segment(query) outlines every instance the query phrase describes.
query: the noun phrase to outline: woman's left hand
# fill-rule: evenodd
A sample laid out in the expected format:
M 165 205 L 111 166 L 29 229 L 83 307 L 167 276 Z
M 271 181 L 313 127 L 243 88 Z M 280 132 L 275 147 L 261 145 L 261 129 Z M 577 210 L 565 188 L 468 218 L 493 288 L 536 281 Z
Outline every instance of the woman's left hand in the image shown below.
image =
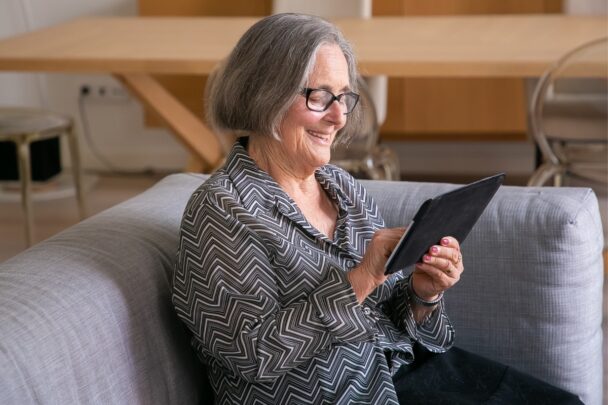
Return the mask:
M 441 238 L 439 245 L 434 245 L 429 248 L 428 252 L 424 255 L 422 263 L 417 263 L 411 279 L 412 287 L 417 296 L 425 300 L 432 301 L 436 299 L 441 293 L 450 288 L 458 282 L 464 269 L 459 242 L 454 238 L 449 236 Z

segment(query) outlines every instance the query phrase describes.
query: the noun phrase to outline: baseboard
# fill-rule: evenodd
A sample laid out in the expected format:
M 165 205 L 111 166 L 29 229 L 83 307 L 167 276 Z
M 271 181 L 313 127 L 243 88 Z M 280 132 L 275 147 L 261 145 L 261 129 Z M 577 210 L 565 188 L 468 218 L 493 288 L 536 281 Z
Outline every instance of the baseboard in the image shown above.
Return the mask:
M 419 173 L 413 174 L 401 173 L 401 180 L 406 181 L 429 182 L 464 184 L 470 183 L 484 177 L 490 176 L 497 173 L 489 173 L 469 174 L 433 174 L 435 173 L 423 174 Z M 504 184 L 514 186 L 525 186 L 528 180 L 528 176 L 517 174 L 506 176 Z

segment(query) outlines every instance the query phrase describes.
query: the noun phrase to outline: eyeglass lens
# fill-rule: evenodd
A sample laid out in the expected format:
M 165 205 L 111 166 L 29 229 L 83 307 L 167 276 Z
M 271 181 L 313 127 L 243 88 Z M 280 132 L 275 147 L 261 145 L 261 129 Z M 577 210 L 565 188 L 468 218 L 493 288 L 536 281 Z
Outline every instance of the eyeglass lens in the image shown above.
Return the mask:
M 359 97 L 356 93 L 349 92 L 336 96 L 332 93 L 326 90 L 320 89 L 307 89 L 307 107 L 314 111 L 321 112 L 327 110 L 335 99 L 338 101 L 345 111 L 343 112 L 346 114 L 350 113 L 356 105 Z

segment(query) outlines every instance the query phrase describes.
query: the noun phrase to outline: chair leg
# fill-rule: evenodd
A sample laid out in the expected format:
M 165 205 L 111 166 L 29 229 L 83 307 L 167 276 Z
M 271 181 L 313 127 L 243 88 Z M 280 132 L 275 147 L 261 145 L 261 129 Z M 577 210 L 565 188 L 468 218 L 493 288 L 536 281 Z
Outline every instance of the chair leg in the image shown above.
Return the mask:
M 535 171 L 529 180 L 527 184 L 529 186 L 543 186 L 550 178 L 554 178 L 561 173 L 561 168 L 552 164 L 548 163 L 544 163 Z
M 19 174 L 21 185 L 21 194 L 22 206 L 25 218 L 25 228 L 26 244 L 29 248 L 33 243 L 34 238 L 33 231 L 33 214 L 31 196 L 31 174 L 29 142 L 25 140 L 19 140 L 17 143 L 17 149 L 19 165 Z
M 563 174 L 560 170 L 560 172 L 555 173 L 553 177 L 553 186 L 556 187 L 562 187 L 563 183 Z
M 78 206 L 80 219 L 84 219 L 86 216 L 86 208 L 84 196 L 84 189 L 79 150 L 77 135 L 71 127 L 67 133 L 70 152 L 70 156 L 72 168 L 72 173 Z

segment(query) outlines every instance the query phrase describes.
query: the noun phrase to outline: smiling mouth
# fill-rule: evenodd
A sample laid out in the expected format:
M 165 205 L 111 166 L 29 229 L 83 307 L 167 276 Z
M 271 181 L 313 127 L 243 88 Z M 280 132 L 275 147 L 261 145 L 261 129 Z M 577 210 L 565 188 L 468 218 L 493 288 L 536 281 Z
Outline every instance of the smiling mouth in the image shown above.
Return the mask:
M 323 134 L 309 130 L 306 132 L 315 138 L 325 142 L 330 142 L 331 138 L 331 134 Z

